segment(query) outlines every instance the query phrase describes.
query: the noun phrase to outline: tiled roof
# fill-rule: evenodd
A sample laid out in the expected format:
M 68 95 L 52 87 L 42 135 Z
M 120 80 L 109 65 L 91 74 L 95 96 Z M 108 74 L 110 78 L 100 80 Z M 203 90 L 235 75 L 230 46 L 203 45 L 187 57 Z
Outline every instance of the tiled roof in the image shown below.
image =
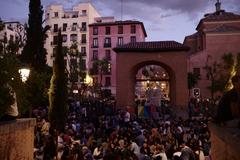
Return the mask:
M 98 22 L 90 24 L 88 25 L 91 26 L 98 26 L 113 25 L 117 25 L 132 24 L 140 24 L 143 22 L 132 20 L 127 20 L 123 21 L 119 21 L 107 22 Z
M 150 52 L 165 51 L 186 51 L 190 48 L 182 44 L 175 41 L 153 41 L 151 42 L 140 42 L 124 44 L 124 45 L 114 48 L 114 51 L 118 52 L 119 51 L 125 51 L 129 52 L 134 51 L 139 52 L 146 51 Z
M 132 20 L 126 20 L 124 21 L 120 21 L 106 22 L 98 22 L 90 24 L 88 25 L 91 26 L 106 26 L 121 25 L 127 25 L 136 24 L 140 24 L 142 27 L 146 38 L 147 36 L 147 35 L 143 22 Z
M 209 33 L 218 32 L 240 32 L 240 27 L 226 25 L 222 25 L 220 26 L 219 26 L 213 29 L 209 30 L 205 31 Z
M 215 12 L 210 14 L 206 14 L 204 18 L 201 20 L 206 21 L 208 22 L 209 21 L 218 21 L 233 20 L 240 20 L 240 15 L 235 14 L 231 12 L 219 11 L 221 12 Z
M 206 22 L 224 21 L 226 21 L 239 20 L 240 22 L 240 15 L 230 12 L 226 12 L 223 10 L 220 11 L 212 13 L 205 14 L 204 16 L 205 17 L 201 19 L 197 27 L 197 29 L 198 29 L 201 23 Z

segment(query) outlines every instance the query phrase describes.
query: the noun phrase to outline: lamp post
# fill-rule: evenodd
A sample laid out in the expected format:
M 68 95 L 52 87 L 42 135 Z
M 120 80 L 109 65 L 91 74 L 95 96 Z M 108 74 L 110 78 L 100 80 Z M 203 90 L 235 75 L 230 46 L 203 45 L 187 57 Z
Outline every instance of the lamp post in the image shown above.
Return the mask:
M 27 80 L 30 74 L 30 69 L 28 68 L 22 68 L 18 70 L 20 74 L 22 82 L 24 82 L 24 84 Z

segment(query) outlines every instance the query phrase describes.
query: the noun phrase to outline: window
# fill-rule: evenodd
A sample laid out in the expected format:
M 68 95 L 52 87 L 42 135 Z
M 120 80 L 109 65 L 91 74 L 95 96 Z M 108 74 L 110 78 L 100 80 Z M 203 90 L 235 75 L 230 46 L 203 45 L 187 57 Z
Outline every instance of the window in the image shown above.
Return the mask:
M 98 51 L 97 50 L 93 50 L 93 56 L 92 60 L 98 60 Z
M 67 42 L 67 35 L 62 35 L 62 40 L 63 42 Z
M 130 42 L 133 43 L 137 42 L 136 41 L 136 36 L 131 36 L 130 38 Z
M 131 25 L 131 33 L 134 34 L 136 33 L 136 25 Z
M 58 12 L 54 12 L 54 17 L 58 17 Z
M 77 29 L 77 23 L 73 23 L 72 26 L 72 31 L 76 31 Z
M 105 50 L 105 57 L 107 60 L 111 60 L 111 51 L 109 50 Z
M 71 34 L 70 37 L 70 41 L 77 41 L 77 34 Z
M 105 27 L 105 34 L 108 35 L 111 33 L 109 25 L 108 27 Z
M 98 38 L 94 38 L 93 41 L 93 46 L 94 48 L 98 47 Z
M 111 47 L 111 38 L 107 37 L 106 39 L 105 37 L 104 46 L 105 47 Z
M 93 35 L 98 35 L 98 27 L 94 26 L 96 27 L 93 27 Z
M 200 68 L 193 68 L 193 74 L 199 76 L 200 76 Z
M 86 47 L 81 47 L 81 53 L 82 55 L 86 55 Z
M 54 24 L 54 27 L 53 32 L 58 32 L 58 24 Z
M 87 26 L 86 22 L 82 22 L 81 32 L 82 31 L 87 31 Z
M 118 37 L 118 45 L 121 45 L 119 46 L 123 45 L 123 37 Z
M 63 23 L 63 31 L 66 31 L 67 29 L 67 23 Z
M 82 34 L 81 39 L 81 43 L 85 43 L 84 44 L 87 42 L 86 38 L 86 34 Z
M 123 34 L 123 26 L 118 26 L 118 34 Z
M 58 36 L 53 36 L 53 45 L 56 45 L 58 41 Z
M 111 77 L 105 77 L 105 86 L 111 86 Z
M 82 10 L 82 16 L 86 16 L 87 14 L 87 10 Z
M 84 59 L 82 59 L 80 63 L 80 67 L 82 70 L 86 70 L 86 60 Z
M 56 55 L 57 48 L 55 46 L 53 49 L 52 57 L 55 57 Z

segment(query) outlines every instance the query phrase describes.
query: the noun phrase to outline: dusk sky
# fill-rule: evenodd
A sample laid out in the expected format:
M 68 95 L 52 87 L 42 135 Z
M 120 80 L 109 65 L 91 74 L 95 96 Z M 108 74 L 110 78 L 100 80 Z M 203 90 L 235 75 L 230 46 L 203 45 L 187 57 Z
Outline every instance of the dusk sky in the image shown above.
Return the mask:
M 121 1 L 123 2 L 123 13 L 122 20 L 138 20 L 143 22 L 145 26 L 147 34 L 148 34 L 147 41 L 172 40 L 175 40 L 182 43 L 185 36 L 193 34 L 198 23 L 205 13 L 215 12 L 215 4 L 217 0 L 87 0 L 91 2 L 100 13 L 103 16 L 115 16 L 115 19 L 121 20 Z M 0 16 L 2 20 L 7 21 L 16 21 L 26 22 L 28 18 L 28 6 L 29 0 L 0 0 Z M 223 9 L 229 12 L 234 12 L 240 15 L 240 0 L 220 0 Z M 42 0 L 42 4 L 44 8 L 50 4 L 63 4 L 65 8 L 71 8 L 75 4 L 82 2 L 86 2 L 86 0 L 46 0 Z

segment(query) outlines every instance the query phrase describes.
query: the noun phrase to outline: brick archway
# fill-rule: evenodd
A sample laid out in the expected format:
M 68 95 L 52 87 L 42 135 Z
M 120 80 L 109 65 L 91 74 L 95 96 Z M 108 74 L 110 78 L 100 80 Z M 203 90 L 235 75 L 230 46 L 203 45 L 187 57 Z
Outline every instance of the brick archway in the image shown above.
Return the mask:
M 119 108 L 128 106 L 133 107 L 135 106 L 134 102 L 135 94 L 135 76 L 138 70 L 142 67 L 148 65 L 158 65 L 164 68 L 168 73 L 170 77 L 170 92 L 171 104 L 175 106 L 186 106 L 188 100 L 187 77 L 187 52 L 188 48 L 179 43 L 172 41 L 165 41 L 161 42 L 141 42 L 133 44 L 129 44 L 115 48 L 116 53 L 117 51 L 116 62 L 117 62 L 116 69 L 117 70 L 116 75 L 116 94 L 117 106 Z M 169 42 L 171 42 L 170 47 L 169 46 Z M 153 43 L 150 46 L 149 43 Z M 167 43 L 168 45 L 163 45 Z

